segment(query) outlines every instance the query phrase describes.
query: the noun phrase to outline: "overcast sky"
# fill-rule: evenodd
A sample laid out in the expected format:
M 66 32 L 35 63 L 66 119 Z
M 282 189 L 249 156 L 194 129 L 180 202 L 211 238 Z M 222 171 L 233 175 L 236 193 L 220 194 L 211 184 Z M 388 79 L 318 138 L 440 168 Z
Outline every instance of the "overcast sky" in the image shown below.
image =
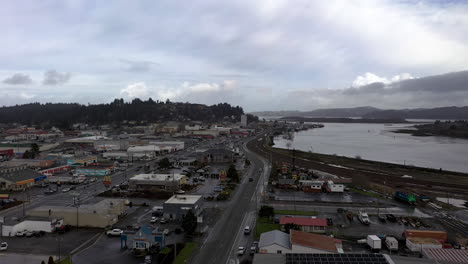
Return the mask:
M 443 92 L 445 87 L 432 87 L 427 91 L 419 89 L 399 89 L 381 94 L 367 85 L 379 81 L 392 88 L 397 81 L 457 71 L 468 70 L 468 1 L 380 1 L 376 0 L 362 1 L 300 1 L 251 1 L 177 1 L 173 0 L 103 1 L 38 1 L 4 0 L 0 5 L 0 105 L 10 105 L 31 102 L 62 102 L 103 103 L 120 97 L 130 100 L 135 97 L 211 104 L 225 102 L 241 106 L 248 111 L 267 110 L 308 110 L 327 107 L 347 107 L 367 105 L 386 108 L 427 107 L 447 105 L 468 105 L 468 84 L 463 88 Z

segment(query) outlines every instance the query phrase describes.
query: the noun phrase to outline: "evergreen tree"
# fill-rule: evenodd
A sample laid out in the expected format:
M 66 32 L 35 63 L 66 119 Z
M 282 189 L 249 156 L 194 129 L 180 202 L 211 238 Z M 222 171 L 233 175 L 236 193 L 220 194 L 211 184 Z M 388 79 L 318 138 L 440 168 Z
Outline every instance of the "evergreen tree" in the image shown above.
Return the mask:
M 235 182 L 239 182 L 239 176 L 237 171 L 234 165 L 235 164 L 231 164 L 227 172 L 227 178 L 231 179 L 231 181 Z
M 183 217 L 182 219 L 182 223 L 181 225 L 184 230 L 188 235 L 192 235 L 195 231 L 197 227 L 197 218 L 192 211 L 193 210 L 189 210 Z
M 55 262 L 52 256 L 50 256 L 49 255 L 48 264 L 55 264 Z

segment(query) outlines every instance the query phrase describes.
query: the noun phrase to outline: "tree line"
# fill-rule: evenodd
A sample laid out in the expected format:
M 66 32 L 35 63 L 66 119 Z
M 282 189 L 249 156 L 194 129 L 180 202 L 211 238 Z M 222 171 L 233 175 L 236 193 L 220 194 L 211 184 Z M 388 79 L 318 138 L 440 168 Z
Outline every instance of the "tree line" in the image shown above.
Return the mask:
M 155 101 L 150 98 L 146 101 L 136 98 L 126 103 L 123 99 L 115 99 L 113 102 L 105 104 L 90 104 L 86 105 L 75 103 L 34 103 L 4 107 L 0 107 L 0 123 L 19 123 L 27 125 L 38 125 L 46 124 L 67 129 L 74 123 L 82 122 L 94 125 L 115 123 L 113 124 L 120 124 L 126 121 L 137 121 L 138 123 L 168 121 L 202 121 L 206 122 L 221 121 L 240 121 L 240 116 L 245 113 L 240 106 L 232 106 L 227 103 L 221 103 L 209 106 L 200 104 L 164 101 Z

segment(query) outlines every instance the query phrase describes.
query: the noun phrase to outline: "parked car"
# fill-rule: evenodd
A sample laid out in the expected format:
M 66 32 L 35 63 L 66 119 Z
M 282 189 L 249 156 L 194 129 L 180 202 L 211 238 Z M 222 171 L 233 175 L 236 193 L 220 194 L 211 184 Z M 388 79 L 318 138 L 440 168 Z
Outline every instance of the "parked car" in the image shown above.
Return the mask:
M 109 236 L 120 236 L 123 232 L 123 230 L 119 229 L 111 229 L 113 230 L 109 230 L 105 233 Z
M 67 232 L 71 230 L 71 226 L 69 225 L 62 225 L 58 227 L 56 227 L 56 231 L 59 233 L 63 233 Z
M 163 216 L 160 220 L 160 223 L 163 224 L 167 223 L 167 218 L 166 220 Z
M 185 191 L 181 190 L 179 190 L 174 193 L 178 194 L 185 194 Z
M 70 188 L 66 188 L 62 189 L 62 193 L 63 191 L 65 193 L 70 191 L 72 189 Z
M 152 216 L 154 217 L 151 217 L 150 223 L 156 223 L 158 221 L 158 217 Z
M 6 251 L 8 248 L 8 243 L 6 242 L 2 242 L 0 245 L 0 251 Z
M 25 236 L 26 230 L 20 230 L 16 232 L 15 236 L 20 237 L 21 237 Z
M 40 237 L 44 235 L 45 235 L 45 231 L 41 231 L 43 230 L 39 231 L 33 231 L 34 236 L 36 237 Z
M 97 179 L 96 178 L 92 178 L 91 177 L 90 182 L 96 182 Z
M 151 264 L 152 263 L 152 259 L 151 255 L 146 255 L 144 261 L 145 264 Z
M 238 255 L 243 255 L 245 252 L 245 247 L 241 246 L 239 246 L 237 252 Z
M 171 235 L 169 234 L 171 233 L 169 229 L 164 229 L 163 232 L 163 234 L 167 236 L 167 235 Z

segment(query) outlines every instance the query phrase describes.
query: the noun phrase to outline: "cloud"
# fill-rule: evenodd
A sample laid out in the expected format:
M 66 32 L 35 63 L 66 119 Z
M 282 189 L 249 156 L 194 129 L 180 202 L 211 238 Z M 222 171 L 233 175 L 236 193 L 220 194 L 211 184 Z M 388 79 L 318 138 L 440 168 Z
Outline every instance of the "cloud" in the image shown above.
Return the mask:
M 37 96 L 35 95 L 24 92 L 21 92 L 19 95 L 20 98 L 28 100 L 33 98 Z
M 380 83 L 387 84 L 395 82 L 397 82 L 410 79 L 414 79 L 414 78 L 411 74 L 407 73 L 399 74 L 401 75 L 396 75 L 389 79 L 385 77 L 380 77 L 375 74 L 368 72 L 361 76 L 357 76 L 355 80 L 352 83 L 351 87 L 355 88 L 368 85 L 374 83 Z
M 150 91 L 144 82 L 138 82 L 129 85 L 125 88 L 120 91 L 120 95 L 130 98 L 145 98 L 149 96 L 150 95 Z
M 152 66 L 157 65 L 157 63 L 150 61 L 144 61 L 121 59 L 120 62 L 125 64 L 126 65 L 125 70 L 131 72 L 148 72 L 150 71 Z
M 30 84 L 32 83 L 32 79 L 27 75 L 19 73 L 16 73 L 10 77 L 6 78 L 2 83 L 14 85 L 25 84 Z
M 58 72 L 55 70 L 49 70 L 45 72 L 44 75 L 43 85 L 57 85 L 64 84 L 70 80 L 72 74 L 64 72 L 62 73 Z

